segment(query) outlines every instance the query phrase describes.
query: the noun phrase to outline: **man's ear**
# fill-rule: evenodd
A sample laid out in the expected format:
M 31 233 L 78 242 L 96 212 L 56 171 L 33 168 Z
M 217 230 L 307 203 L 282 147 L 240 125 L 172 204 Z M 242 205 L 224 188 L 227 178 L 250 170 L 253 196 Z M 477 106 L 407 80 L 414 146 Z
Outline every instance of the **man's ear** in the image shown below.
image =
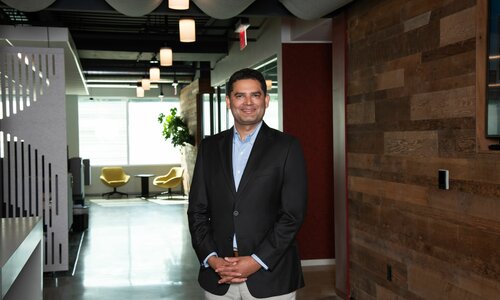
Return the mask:
M 268 107 L 270 102 L 270 98 L 269 94 L 266 94 L 265 100 L 266 106 L 267 109 Z
M 230 109 L 230 100 L 229 96 L 226 96 L 225 100 L 226 98 L 226 105 L 227 109 Z

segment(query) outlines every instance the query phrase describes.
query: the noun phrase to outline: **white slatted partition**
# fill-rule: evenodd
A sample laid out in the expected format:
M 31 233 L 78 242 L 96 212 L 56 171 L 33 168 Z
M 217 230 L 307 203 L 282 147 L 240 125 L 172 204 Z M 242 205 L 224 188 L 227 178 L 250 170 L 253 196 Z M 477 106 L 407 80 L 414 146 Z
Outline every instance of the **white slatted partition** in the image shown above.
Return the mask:
M 0 92 L 1 96 L 0 115 L 0 171 L 1 217 L 44 216 L 44 271 L 60 271 L 68 269 L 68 208 L 67 159 L 64 58 L 63 49 L 43 48 L 26 48 L 10 47 L 0 49 Z

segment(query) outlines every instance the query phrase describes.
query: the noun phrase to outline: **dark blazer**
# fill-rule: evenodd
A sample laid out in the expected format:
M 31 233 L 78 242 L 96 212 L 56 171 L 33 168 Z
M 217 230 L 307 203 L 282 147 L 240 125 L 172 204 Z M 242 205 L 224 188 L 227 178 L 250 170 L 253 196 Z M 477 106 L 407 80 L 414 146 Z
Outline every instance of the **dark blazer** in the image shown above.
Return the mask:
M 234 232 L 237 237 L 239 256 L 245 256 L 256 254 L 268 267 L 268 271 L 262 268 L 250 276 L 246 282 L 252 295 L 258 298 L 275 296 L 290 293 L 304 286 L 303 278 L 298 250 L 295 237 L 305 217 L 307 202 L 306 166 L 300 144 L 296 138 L 268 127 L 263 123 L 254 144 L 237 192 L 235 188 L 232 167 L 232 154 L 233 128 L 204 139 L 199 149 L 189 199 L 188 217 L 193 247 L 201 264 L 211 252 L 216 252 L 219 257 L 233 256 L 232 243 Z M 224 295 L 229 288 L 228 284 L 218 284 L 219 277 L 212 269 L 201 266 L 199 274 L 199 283 L 205 290 L 217 295 Z

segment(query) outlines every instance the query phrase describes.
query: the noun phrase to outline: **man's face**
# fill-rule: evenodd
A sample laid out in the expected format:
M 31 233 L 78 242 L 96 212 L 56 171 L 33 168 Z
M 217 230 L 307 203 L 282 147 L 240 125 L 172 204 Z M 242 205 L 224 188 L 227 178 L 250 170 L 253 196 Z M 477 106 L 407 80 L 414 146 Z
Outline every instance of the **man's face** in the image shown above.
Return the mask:
M 261 88 L 259 81 L 252 79 L 244 79 L 234 82 L 232 91 L 230 95 L 225 97 L 227 106 L 231 111 L 233 115 L 235 124 L 236 126 L 241 125 L 241 126 L 256 125 L 261 121 L 269 104 L 269 96 L 264 94 L 263 90 Z

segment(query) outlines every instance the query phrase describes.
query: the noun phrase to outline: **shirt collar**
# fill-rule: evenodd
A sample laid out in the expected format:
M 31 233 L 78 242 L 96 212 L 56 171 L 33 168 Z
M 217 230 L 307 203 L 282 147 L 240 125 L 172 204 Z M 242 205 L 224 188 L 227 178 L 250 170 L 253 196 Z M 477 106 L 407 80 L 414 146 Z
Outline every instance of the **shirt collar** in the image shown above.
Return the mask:
M 255 141 L 256 137 L 258 134 L 262 125 L 263 121 L 260 121 L 254 130 L 242 141 L 240 138 L 239 132 L 237 131 L 236 127 L 232 127 L 234 128 L 234 138 L 232 138 L 236 141 L 240 141 L 241 143 L 250 142 L 252 145 Z

